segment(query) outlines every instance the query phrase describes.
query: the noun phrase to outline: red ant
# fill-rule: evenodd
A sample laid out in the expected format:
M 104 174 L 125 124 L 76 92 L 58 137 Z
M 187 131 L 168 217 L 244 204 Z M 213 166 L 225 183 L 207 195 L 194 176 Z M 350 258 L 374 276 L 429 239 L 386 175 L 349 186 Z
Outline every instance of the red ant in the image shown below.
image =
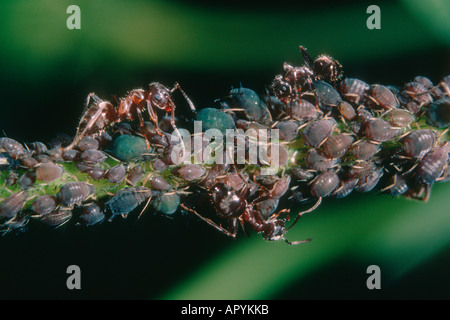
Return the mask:
M 149 85 L 149 90 L 137 89 L 133 90 L 125 97 L 120 99 L 116 107 L 110 102 L 101 100 L 95 93 L 90 93 L 88 96 L 84 113 L 79 124 L 76 135 L 73 141 L 66 149 L 72 149 L 85 136 L 91 134 L 96 134 L 113 124 L 128 120 L 132 121 L 138 118 L 141 128 L 145 127 L 142 113 L 147 109 L 150 119 L 155 125 L 155 129 L 160 136 L 165 136 L 159 129 L 158 120 L 158 116 L 155 108 L 163 110 L 171 114 L 170 123 L 180 139 L 183 149 L 183 155 L 185 150 L 181 135 L 175 124 L 175 105 L 171 98 L 171 94 L 178 89 L 187 101 L 193 113 L 197 112 L 195 107 L 177 82 L 172 90 L 170 90 L 159 83 L 154 82 Z M 88 107 L 92 98 L 95 103 L 90 107 Z M 149 147 L 149 143 L 146 137 L 147 146 Z

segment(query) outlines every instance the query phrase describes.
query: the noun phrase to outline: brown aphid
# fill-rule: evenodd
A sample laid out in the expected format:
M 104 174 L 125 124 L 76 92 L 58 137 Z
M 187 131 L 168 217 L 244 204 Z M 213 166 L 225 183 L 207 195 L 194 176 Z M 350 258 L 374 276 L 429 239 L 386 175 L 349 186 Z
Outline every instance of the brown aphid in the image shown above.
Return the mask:
M 16 172 L 12 171 L 10 171 L 6 179 L 5 178 L 6 184 L 6 185 L 11 186 L 17 183 L 18 181 L 18 174 Z
M 345 154 L 351 146 L 354 141 L 353 137 L 347 134 L 338 134 L 340 135 L 336 135 L 329 137 L 323 146 L 323 151 L 325 155 L 331 158 L 339 158 Z
M 341 83 L 340 88 L 340 92 L 343 98 L 352 103 L 358 106 L 365 96 L 366 92 L 368 91 L 370 87 L 368 84 L 361 80 L 353 78 L 345 78 Z
M 409 187 L 408 182 L 408 177 L 405 175 L 396 173 L 390 177 L 388 181 L 389 185 L 380 190 L 386 193 L 387 191 L 390 195 L 395 196 L 401 195 L 408 191 Z
M 338 108 L 341 114 L 346 120 L 351 121 L 355 119 L 356 118 L 356 114 L 355 110 L 351 104 L 345 101 L 343 101 L 343 102 L 339 104 Z
M 428 90 L 432 88 L 433 86 L 433 84 L 431 80 L 426 77 L 422 76 L 417 76 L 414 78 L 414 82 L 420 83 L 423 86 Z
M 92 150 L 97 150 L 99 147 L 99 141 L 92 136 L 85 136 L 78 142 L 77 146 L 81 151 Z
M 351 153 L 354 155 L 356 159 L 361 160 L 368 160 L 372 158 L 380 149 L 380 145 L 366 140 L 359 140 L 358 142 L 354 144 L 351 148 Z
M 286 113 L 294 119 L 302 122 L 306 122 L 318 119 L 321 113 L 314 105 L 306 100 L 296 99 L 286 104 Z
M 93 166 L 88 172 L 89 175 L 92 179 L 97 180 L 103 179 L 106 173 L 106 170 L 103 168 L 99 166 Z
M 368 161 L 364 161 L 356 164 L 350 167 L 348 173 L 349 177 L 354 178 L 363 178 L 367 176 L 372 172 L 376 170 L 376 167 L 374 163 Z
M 366 124 L 375 119 L 375 118 L 371 112 L 366 109 L 362 107 L 361 107 L 357 109 L 357 115 L 359 119 L 362 123 Z
M 72 214 L 71 210 L 65 209 L 59 209 L 54 211 L 40 217 L 40 221 L 45 225 L 54 228 L 60 227 L 61 226 L 68 222 L 72 218 Z
M 82 162 L 77 163 L 76 166 L 79 171 L 87 173 L 95 166 L 95 164 L 91 162 L 82 161 Z
M 383 170 L 382 169 L 378 169 L 373 171 L 372 171 L 367 175 L 359 179 L 359 180 L 356 186 L 355 185 L 355 190 L 359 192 L 368 192 L 372 190 L 378 183 L 383 174 Z
M 321 154 L 315 149 L 310 149 L 305 157 L 305 161 L 308 168 L 311 169 L 319 171 L 324 171 L 329 169 L 337 164 L 337 159 L 335 158 L 330 158 L 325 156 Z
M 39 163 L 45 163 L 49 162 L 53 163 L 52 159 L 47 155 L 45 154 L 40 154 L 34 157 Z
M 33 202 L 32 207 L 33 211 L 37 213 L 37 214 L 44 215 L 49 213 L 55 210 L 57 205 L 57 201 L 56 197 L 49 195 L 44 195 L 40 196 Z
M 127 179 L 127 183 L 133 185 L 131 186 L 135 186 L 140 179 L 144 176 L 144 171 L 141 165 L 137 165 L 129 170 L 128 172 Z
M 387 122 L 378 118 L 369 121 L 366 125 L 365 133 L 368 138 L 375 141 L 380 142 L 388 141 L 393 139 L 397 136 L 401 134 L 401 129 L 393 127 Z
M 333 191 L 331 195 L 335 198 L 340 199 L 345 197 L 349 195 L 354 189 L 359 180 L 360 179 L 354 178 L 348 178 L 350 179 L 342 180 L 341 178 L 340 182 L 339 187 Z
M 434 131 L 427 129 L 418 129 L 420 130 L 411 131 L 403 140 L 403 149 L 406 155 L 411 157 L 420 158 L 422 157 L 432 149 L 435 143 L 436 139 L 436 135 Z
M 426 184 L 430 185 L 434 183 L 437 179 L 441 177 L 448 165 L 449 155 L 449 151 L 447 145 L 443 144 L 434 148 L 426 155 L 423 158 L 419 163 L 416 172 L 418 180 Z
M 11 218 L 21 211 L 26 201 L 27 197 L 27 192 L 23 191 L 20 191 L 20 192 L 13 194 L 5 199 L 0 205 L 0 218 L 7 218 L 7 219 Z
M 106 172 L 105 177 L 109 182 L 114 183 L 119 183 L 123 181 L 125 179 L 126 175 L 126 169 L 124 165 L 120 164 L 111 168 Z
M 162 191 L 167 191 L 171 189 L 173 187 L 167 181 L 160 176 L 154 176 L 149 179 L 150 183 L 152 189 Z
M 296 167 L 291 170 L 291 175 L 296 179 L 302 181 L 307 181 L 311 180 L 314 176 L 314 172 L 312 172 L 309 170 L 305 170 L 300 167 Z
M 48 183 L 53 181 L 57 179 L 62 175 L 64 171 L 63 168 L 53 163 L 47 162 L 49 163 L 43 163 L 39 164 L 36 168 L 36 173 L 37 179 Z
M 206 171 L 202 166 L 195 164 L 186 164 L 174 170 L 174 173 L 185 180 L 190 181 L 197 180 L 201 178 L 206 172 Z
M 417 82 L 412 82 L 405 84 L 405 85 L 402 92 L 403 94 L 409 96 L 411 99 L 415 101 L 421 106 L 427 105 L 432 103 L 433 99 L 427 88 L 423 85 Z
M 415 119 L 414 115 L 407 111 L 402 109 L 392 109 L 394 110 L 390 111 L 387 117 L 390 124 L 395 127 L 399 127 L 403 128 L 404 127 L 408 127 L 411 123 L 415 121 Z
M 62 186 L 56 196 L 63 205 L 71 206 L 76 204 L 80 204 L 88 198 L 92 194 L 95 192 L 95 188 L 91 185 L 84 182 L 69 182 Z
M 36 172 L 34 171 L 30 171 L 25 173 L 19 178 L 18 183 L 21 189 L 27 189 L 33 186 L 36 180 Z
M 47 146 L 44 143 L 40 142 L 37 141 L 30 144 L 31 149 L 32 149 L 34 154 L 36 155 L 43 154 L 49 151 L 48 150 Z
M 23 146 L 20 143 L 13 139 L 6 137 L 0 137 L 0 151 L 6 151 L 12 159 L 16 160 L 20 157 L 25 154 L 25 150 Z
M 107 158 L 106 154 L 103 152 L 99 150 L 86 150 L 81 153 L 81 159 L 84 161 L 88 162 L 97 163 L 105 161 Z
M 289 188 L 291 180 L 291 178 L 289 175 L 285 175 L 275 182 L 269 193 L 269 197 L 275 199 L 279 199 L 286 193 Z
M 336 125 L 336 121 L 331 118 L 329 119 L 323 119 L 312 122 L 307 125 L 303 132 L 303 136 L 306 142 L 312 147 L 317 148 L 322 142 L 332 134 L 333 130 Z
M 311 195 L 318 198 L 322 198 L 327 196 L 337 188 L 339 184 L 340 180 L 336 173 L 332 171 L 326 171 L 318 176 L 312 183 L 310 191 Z
M 72 149 L 68 149 L 70 150 L 64 150 L 62 154 L 62 156 L 65 161 L 69 161 L 74 162 L 79 160 L 80 156 L 80 152 L 78 150 Z
M 279 135 L 280 139 L 286 141 L 290 141 L 296 138 L 298 133 L 299 124 L 297 122 L 293 121 L 279 121 L 275 127 L 275 128 L 279 130 Z
M 387 86 L 381 85 L 373 85 L 371 87 L 370 94 L 367 95 L 368 101 L 373 108 L 378 106 L 389 110 L 395 108 L 399 106 L 398 100 L 394 94 Z
M 20 163 L 24 166 L 29 167 L 27 168 L 32 168 L 38 164 L 39 162 L 37 160 L 30 156 L 25 156 L 20 159 Z
M 84 207 L 82 212 L 78 219 L 78 223 L 85 226 L 90 226 L 101 222 L 105 219 L 105 215 L 101 208 L 98 204 L 94 203 L 90 203 L 85 206 Z

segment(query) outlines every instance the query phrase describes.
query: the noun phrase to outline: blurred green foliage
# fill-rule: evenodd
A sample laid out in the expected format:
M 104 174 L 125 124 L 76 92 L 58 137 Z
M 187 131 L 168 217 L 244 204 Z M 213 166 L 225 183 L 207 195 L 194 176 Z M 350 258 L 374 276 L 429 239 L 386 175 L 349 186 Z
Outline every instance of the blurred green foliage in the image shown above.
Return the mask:
M 450 73 L 450 2 L 443 0 L 424 1 L 414 0 L 380 2 L 382 30 L 367 30 L 366 25 L 368 1 L 329 1 L 321 4 L 284 1 L 243 4 L 239 2 L 165 1 L 80 1 L 25 0 L 0 2 L 0 127 L 8 136 L 23 141 L 34 139 L 46 141 L 62 130 L 73 135 L 87 94 L 93 90 L 102 97 L 121 94 L 155 80 L 169 85 L 178 80 L 199 108 L 211 106 L 214 99 L 226 94 L 231 86 L 238 86 L 240 81 L 256 90 L 262 90 L 281 69 L 284 61 L 294 64 L 302 64 L 297 45 L 306 46 L 313 57 L 323 52 L 330 54 L 342 63 L 347 74 L 372 83 L 385 82 L 400 84 L 421 73 L 435 81 Z M 232 241 L 202 222 L 188 217 L 179 217 L 172 220 L 149 214 L 136 226 L 114 223 L 96 229 L 58 232 L 50 234 L 40 230 L 23 236 L 0 239 L 2 255 L 1 273 L 11 276 L 0 281 L 1 298 L 24 297 L 194 299 L 423 298 L 449 298 L 450 235 L 449 184 L 434 186 L 429 204 L 372 194 L 352 196 L 342 200 L 327 201 L 316 211 L 304 217 L 288 234 L 290 241 L 313 237 L 312 243 L 290 248 L 284 243 L 268 243 L 255 234 Z M 65 266 L 78 263 L 85 275 L 82 292 L 69 292 L 65 288 Z M 366 269 L 369 264 L 380 265 L 382 272 L 382 290 L 372 292 L 365 287 Z M 76 3 L 81 9 L 81 30 L 68 30 L 66 7 Z

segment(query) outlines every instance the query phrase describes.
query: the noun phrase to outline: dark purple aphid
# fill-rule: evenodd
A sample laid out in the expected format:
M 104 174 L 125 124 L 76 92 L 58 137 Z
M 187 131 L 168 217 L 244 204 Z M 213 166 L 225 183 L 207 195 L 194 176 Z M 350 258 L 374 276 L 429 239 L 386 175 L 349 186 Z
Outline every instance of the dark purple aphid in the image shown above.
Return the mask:
M 329 137 L 323 146 L 323 150 L 325 155 L 331 158 L 339 158 L 345 154 L 350 147 L 354 141 L 354 139 L 352 136 L 345 134 L 338 134 L 340 135 L 336 135 Z
M 427 129 L 418 129 L 420 130 L 411 131 L 403 140 L 403 148 L 406 155 L 412 157 L 421 158 L 432 149 L 434 145 L 436 140 L 436 136 L 434 131 Z
M 338 188 L 333 191 L 331 195 L 336 198 L 339 199 L 343 198 L 349 195 L 354 189 L 359 180 L 360 179 L 353 178 L 352 178 L 344 180 L 340 180 L 340 183 Z
M 11 218 L 21 211 L 26 201 L 27 196 L 27 192 L 23 191 L 20 191 L 20 192 L 13 194 L 5 199 L 0 205 L 0 218 L 7 218 L 7 219 Z
M 70 161 L 73 162 L 78 161 L 80 157 L 80 153 L 78 150 L 70 149 L 68 150 L 64 150 L 62 154 L 62 158 L 66 161 Z
M 269 193 L 269 197 L 275 199 L 279 199 L 286 193 L 289 188 L 290 182 L 291 182 L 291 178 L 289 175 L 285 175 L 276 181 L 271 189 Z
M 421 109 L 421 105 L 419 104 L 415 101 L 408 101 L 405 106 L 408 111 L 413 114 L 417 114 Z
M 432 103 L 433 99 L 427 88 L 421 84 L 417 82 L 412 82 L 405 84 L 405 85 L 402 92 L 403 95 L 410 97 L 413 101 L 417 102 L 420 106 L 425 106 Z
M 194 164 L 186 164 L 175 170 L 174 174 L 175 173 L 179 176 L 185 180 L 190 181 L 196 180 L 201 178 L 206 172 L 206 171 L 202 166 Z
M 448 164 L 449 156 L 448 149 L 446 145 L 442 145 L 434 148 L 420 161 L 416 171 L 417 176 L 418 180 L 426 184 L 430 185 L 434 183 L 437 179 L 441 177 L 444 171 Z
M 59 209 L 57 210 L 42 216 L 40 219 L 41 223 L 42 223 L 47 226 L 54 228 L 60 227 L 66 223 L 69 222 L 72 217 L 72 213 L 71 210 L 63 209 Z
M 47 163 L 43 163 L 39 164 L 36 168 L 36 171 L 37 179 L 48 183 L 53 181 L 57 179 L 62 175 L 64 171 L 63 168 L 53 163 L 49 162 Z
M 53 163 L 53 161 L 48 155 L 44 154 L 40 154 L 34 157 L 39 163 L 45 163 L 49 162 Z
M 59 148 L 53 148 L 48 151 L 48 154 L 52 160 L 52 161 L 59 162 L 63 162 L 64 160 L 62 156 L 62 150 Z
M 312 122 L 307 125 L 303 132 L 303 136 L 306 142 L 311 146 L 315 148 L 319 146 L 323 141 L 331 135 L 336 124 L 336 121 L 331 118 L 329 119 L 323 119 Z
M 107 158 L 107 157 L 102 151 L 98 150 L 86 150 L 81 153 L 81 159 L 84 161 L 88 162 L 97 163 L 105 161 Z
M 450 98 L 446 97 L 435 102 L 430 106 L 428 108 L 426 112 L 426 118 L 428 123 L 438 128 L 444 128 L 450 126 Z
M 30 144 L 30 146 L 33 151 L 35 155 L 43 154 L 49 151 L 48 150 L 47 146 L 44 143 L 40 142 L 34 142 Z
M 25 150 L 21 144 L 15 140 L 7 137 L 1 137 L 0 140 L 0 151 L 4 151 L 8 153 L 11 157 L 12 159 L 16 160 L 20 157 L 25 154 Z
M 334 88 L 334 87 L 327 83 L 323 81 L 314 81 L 313 83 L 319 99 L 320 103 L 325 106 L 331 107 L 335 107 L 339 105 L 342 101 L 342 99 L 340 95 Z
M 306 100 L 297 99 L 287 104 L 286 109 L 286 113 L 294 119 L 302 122 L 306 121 L 310 121 L 318 119 L 319 115 L 321 114 L 314 105 Z
M 337 159 L 330 158 L 325 156 L 321 154 L 316 150 L 315 149 L 311 149 L 307 154 L 305 159 L 307 167 L 314 170 L 320 171 L 324 171 L 336 165 L 337 163 Z
M 85 206 L 84 207 L 82 212 L 78 219 L 80 225 L 89 226 L 100 223 L 101 222 L 105 219 L 105 215 L 101 208 L 98 204 L 94 203 L 90 203 Z
M 365 130 L 366 136 L 370 139 L 378 142 L 382 142 L 391 140 L 397 136 L 401 134 L 401 129 L 393 127 L 387 122 L 381 119 L 378 118 L 371 120 L 366 124 L 366 128 Z
M 294 178 L 301 181 L 307 181 L 311 180 L 314 176 L 314 173 L 308 170 L 305 170 L 299 167 L 297 167 L 292 169 L 291 174 L 293 177 Z
M 92 179 L 97 180 L 103 179 L 106 173 L 106 171 L 104 168 L 97 166 L 93 166 L 88 172 L 89 175 Z
M 39 162 L 37 160 L 30 156 L 25 156 L 20 159 L 20 163 L 24 166 L 29 167 L 27 168 L 32 168 L 38 164 Z
M 359 108 L 357 111 L 357 115 L 361 122 L 365 124 L 366 124 L 375 119 L 371 112 L 366 109 L 362 108 Z
M 61 204 L 69 206 L 82 204 L 81 203 L 84 201 L 92 194 L 95 192 L 94 186 L 91 185 L 84 182 L 69 182 L 62 186 L 58 192 L 57 197 L 61 203 Z
M 137 165 L 129 170 L 128 172 L 127 179 L 126 178 L 127 183 L 133 185 L 131 186 L 135 186 L 140 179 L 144 176 L 144 171 L 141 165 Z
M 92 150 L 97 150 L 99 147 L 99 141 L 93 137 L 91 136 L 85 136 L 78 142 L 77 146 L 81 151 Z
M 376 170 L 376 166 L 371 162 L 367 161 L 362 161 L 355 164 L 349 168 L 348 173 L 349 177 L 354 178 L 363 178 L 367 176 L 372 172 Z
M 122 189 L 115 194 L 105 205 L 109 209 L 111 213 L 110 221 L 116 216 L 119 215 L 126 215 L 132 211 L 151 196 L 151 191 L 147 188 L 139 187 L 141 188 L 130 188 Z
M 167 191 L 171 189 L 173 187 L 167 181 L 160 176 L 154 176 L 149 179 L 152 189 L 162 191 Z
M 383 174 L 383 170 L 381 169 L 376 169 L 365 176 L 359 179 L 359 180 L 355 188 L 358 192 L 368 192 L 372 190 L 378 183 Z
M 342 82 L 340 88 L 341 95 L 348 101 L 358 106 L 365 96 L 366 92 L 368 91 L 370 87 L 368 84 L 361 80 L 353 78 L 345 78 Z
M 335 190 L 338 187 L 340 180 L 336 173 L 331 171 L 326 171 L 318 176 L 312 183 L 310 192 L 312 196 L 319 198 L 325 197 Z
M 32 207 L 33 211 L 37 213 L 37 214 L 44 215 L 54 211 L 57 205 L 57 201 L 56 197 L 49 195 L 43 195 L 41 196 L 40 196 L 33 202 Z
M 364 140 L 360 140 L 359 142 L 353 145 L 351 149 L 351 153 L 355 156 L 356 159 L 363 160 L 368 160 L 372 158 L 380 149 L 380 145 L 378 144 L 372 143 L 369 141 Z
M 391 179 L 387 180 L 389 181 L 390 185 L 384 188 L 390 195 L 395 196 L 401 195 L 408 191 L 409 188 L 408 183 L 408 179 L 405 175 L 399 174 L 395 174 L 389 178 Z
M 297 122 L 293 121 L 281 121 L 274 127 L 279 130 L 279 138 L 282 140 L 286 141 L 290 141 L 296 138 L 297 136 L 299 124 Z
M 32 187 L 36 180 L 36 172 L 34 171 L 30 171 L 25 173 L 19 178 L 18 183 L 21 189 L 27 189 L 31 187 Z
M 381 107 L 385 109 L 389 109 L 398 108 L 399 104 L 398 100 L 391 90 L 387 87 L 382 85 L 374 85 L 371 88 L 370 93 L 367 97 L 372 107 Z
M 433 84 L 431 80 L 426 77 L 422 76 L 417 76 L 414 78 L 414 82 L 420 83 L 423 86 L 428 90 L 432 88 L 433 86 Z
M 114 183 L 119 183 L 123 181 L 125 179 L 126 175 L 126 169 L 124 165 L 120 164 L 121 165 L 117 165 L 111 168 L 106 172 L 105 177 L 109 182 Z
M 77 163 L 76 166 L 79 171 L 87 173 L 95 166 L 95 164 L 91 162 L 82 161 L 82 162 Z

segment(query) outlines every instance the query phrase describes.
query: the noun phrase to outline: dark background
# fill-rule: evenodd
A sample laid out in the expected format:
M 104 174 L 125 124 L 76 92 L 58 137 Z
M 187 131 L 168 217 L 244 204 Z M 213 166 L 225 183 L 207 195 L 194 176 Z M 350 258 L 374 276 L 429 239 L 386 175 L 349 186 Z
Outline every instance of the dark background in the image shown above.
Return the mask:
M 323 53 L 330 54 L 342 63 L 346 75 L 359 78 L 369 83 L 401 85 L 418 75 L 424 75 L 437 82 L 450 72 L 450 56 L 449 3 L 444 1 L 391 1 L 381 2 L 341 1 L 310 2 L 278 1 L 246 4 L 236 1 L 59 1 L 3 1 L 0 5 L 0 127 L 2 134 L 22 142 L 42 141 L 47 142 L 60 132 L 74 135 L 87 94 L 93 91 L 106 100 L 113 95 L 122 96 L 131 89 L 145 87 L 153 80 L 171 86 L 178 81 L 198 108 L 214 106 L 213 101 L 241 84 L 260 93 L 282 69 L 283 61 L 300 66 L 303 62 L 297 46 L 304 45 L 313 57 Z M 291 241 L 313 237 L 311 244 L 291 248 L 283 243 L 267 243 L 257 234 L 232 240 L 191 217 L 164 217 L 147 212 L 137 224 L 121 220 L 87 229 L 32 230 L 24 235 L 0 238 L 0 299 L 359 299 L 449 299 L 450 238 L 449 185 L 436 185 L 427 204 L 375 194 L 354 195 L 342 200 L 327 201 L 314 213 L 304 218 L 288 235 Z M 66 288 L 66 268 L 73 264 L 80 266 L 82 274 L 82 289 L 74 292 Z M 371 291 L 366 288 L 367 266 L 379 265 L 382 272 L 382 290 Z M 66 7 L 75 3 L 81 7 L 81 30 L 68 30 Z M 381 7 L 381 30 L 368 30 L 366 9 L 372 3 Z M 188 107 L 179 94 L 176 98 L 179 112 Z

